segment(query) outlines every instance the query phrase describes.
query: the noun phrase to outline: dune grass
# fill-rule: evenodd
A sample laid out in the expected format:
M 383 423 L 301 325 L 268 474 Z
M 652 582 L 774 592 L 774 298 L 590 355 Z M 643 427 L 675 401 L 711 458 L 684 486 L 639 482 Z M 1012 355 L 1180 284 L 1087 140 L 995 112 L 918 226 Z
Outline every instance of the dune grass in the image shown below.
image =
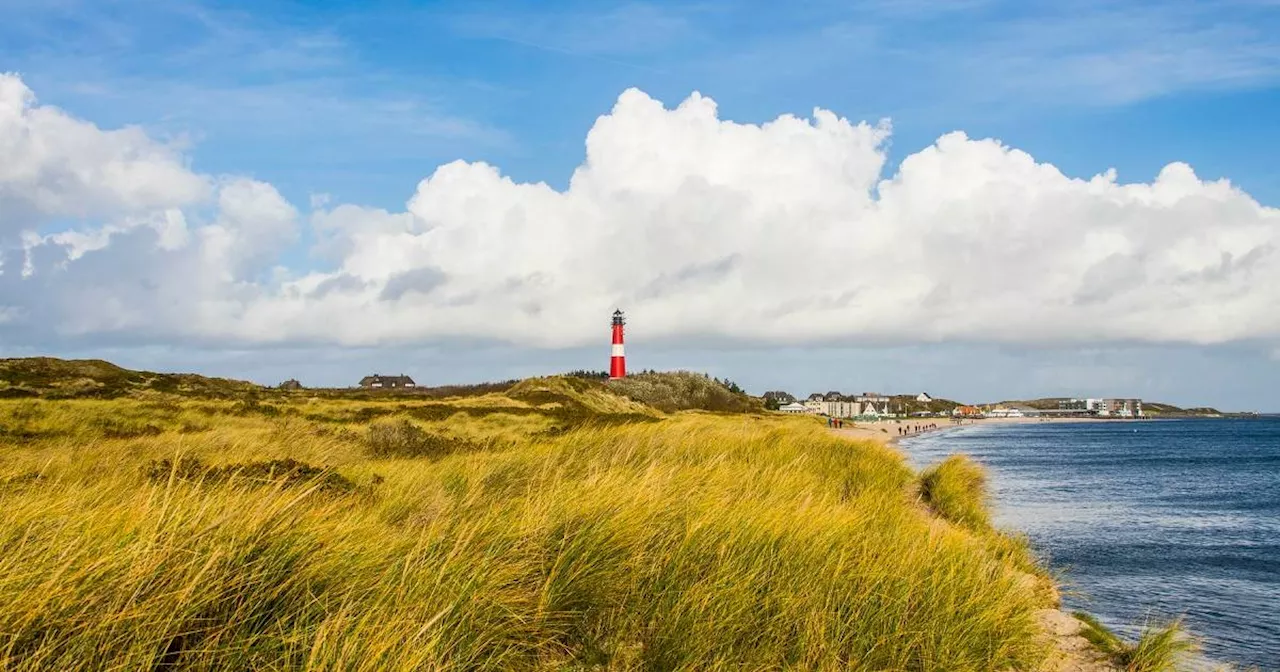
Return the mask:
M 921 495 L 937 514 L 954 523 L 976 531 L 989 530 L 991 526 L 987 497 L 986 476 L 982 467 L 964 455 L 952 455 L 943 461 L 926 469 L 920 476 Z
M 1180 620 L 1176 619 L 1165 623 L 1150 623 L 1144 627 L 1137 642 L 1128 642 L 1102 624 L 1094 617 L 1084 612 L 1074 612 L 1074 616 L 1084 624 L 1081 634 L 1097 648 L 1111 657 L 1114 662 L 1128 672 L 1173 672 L 1186 655 L 1198 650 L 1198 645 L 1184 630 Z
M 986 670 L 1035 669 L 1047 656 L 1033 616 L 1047 599 L 1025 580 L 1030 554 L 1020 542 L 974 526 L 972 481 L 967 467 L 941 467 L 928 500 L 946 521 L 916 504 L 915 475 L 891 448 L 835 437 L 810 419 L 694 413 L 663 418 L 626 400 L 578 399 L 573 388 L 541 385 L 478 401 L 345 400 L 291 395 L 253 402 L 162 398 L 60 401 L 0 400 L 0 670 L 547 670 L 570 669 L 675 670 L 755 669 Z

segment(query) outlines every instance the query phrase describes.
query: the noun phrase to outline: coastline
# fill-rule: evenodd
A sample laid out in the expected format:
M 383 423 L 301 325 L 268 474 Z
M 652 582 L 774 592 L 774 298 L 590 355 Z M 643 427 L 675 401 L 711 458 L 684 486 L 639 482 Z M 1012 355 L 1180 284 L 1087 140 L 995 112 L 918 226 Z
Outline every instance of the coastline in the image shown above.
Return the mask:
M 1060 600 L 1061 588 L 1055 580 L 1051 585 L 1055 597 L 1053 606 L 1039 610 L 1035 616 L 1042 629 L 1042 636 L 1051 643 L 1054 652 L 1040 672 L 1122 672 L 1123 668 L 1082 635 L 1086 625 L 1071 613 L 1063 609 Z M 856 423 L 833 431 L 848 438 L 881 441 L 896 450 L 901 450 L 900 441 L 920 436 L 952 431 L 973 426 L 1051 423 L 1068 424 L 1112 422 L 1134 422 L 1134 419 L 1092 418 L 1024 418 L 994 418 L 972 419 L 956 422 L 943 418 L 928 418 L 916 420 L 889 420 Z M 937 426 L 903 434 L 896 433 L 899 428 L 930 425 Z M 1035 580 L 1028 574 L 1027 580 Z
M 1057 418 L 1010 417 L 1000 418 L 968 419 L 957 422 L 947 418 L 927 418 L 900 420 L 886 420 L 852 423 L 833 431 L 849 438 L 882 440 L 893 446 L 897 446 L 900 440 L 928 434 L 976 426 L 1015 424 L 1039 424 L 1043 423 L 1066 424 L 1114 422 L 1145 422 L 1149 419 L 1111 418 L 1083 418 L 1075 417 Z M 896 433 L 899 428 L 919 425 L 937 425 L 933 428 L 902 434 Z
M 1074 610 L 1060 602 L 1063 588 L 1053 579 L 1054 604 L 1037 612 L 1036 617 L 1046 641 L 1050 642 L 1054 652 L 1040 672 L 1123 672 L 1124 668 L 1085 637 L 1086 624 L 1075 616 Z M 1028 425 L 1042 423 L 1071 424 L 1120 422 L 1125 424 L 1149 422 L 1153 420 L 1170 420 L 1175 418 L 1025 418 L 990 418 L 967 420 L 962 423 L 953 423 L 946 419 L 935 428 L 901 435 L 896 434 L 896 428 L 918 424 L 935 424 L 931 422 L 891 421 L 864 422 L 831 431 L 855 439 L 879 441 L 905 454 L 910 449 L 903 445 L 904 440 L 981 425 Z M 1208 672 L 1241 669 L 1219 657 L 1194 649 L 1180 656 L 1180 669 Z M 1184 630 L 1182 635 L 1194 641 L 1202 641 L 1200 633 L 1192 634 Z M 944 437 L 939 437 L 942 443 L 951 443 Z M 1085 607 L 1084 611 L 1092 613 L 1093 609 Z

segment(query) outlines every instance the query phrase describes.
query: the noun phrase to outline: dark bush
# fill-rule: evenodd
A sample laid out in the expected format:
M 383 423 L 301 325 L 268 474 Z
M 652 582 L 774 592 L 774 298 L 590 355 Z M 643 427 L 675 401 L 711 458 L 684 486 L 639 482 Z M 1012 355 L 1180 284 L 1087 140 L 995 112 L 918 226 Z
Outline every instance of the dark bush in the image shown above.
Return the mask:
M 163 429 L 158 426 L 138 419 L 118 417 L 98 418 L 93 424 L 104 437 L 117 439 L 130 438 L 135 438 L 147 436 L 155 436 L 163 433 Z
M 701 410 L 723 413 L 749 413 L 763 411 L 763 403 L 746 395 L 731 381 L 721 381 L 702 374 L 681 371 L 669 373 L 643 373 L 609 381 L 608 386 L 611 391 L 666 412 L 686 410 Z
M 144 477 L 153 482 L 167 482 L 171 477 L 177 480 L 198 482 L 207 484 L 268 485 L 287 487 L 302 485 L 318 485 L 321 490 L 333 492 L 350 492 L 356 487 L 352 481 L 326 467 L 320 467 L 289 458 L 265 461 L 254 461 L 216 466 L 206 465 L 196 457 L 185 456 L 175 462 L 168 459 L 154 460 L 147 463 L 143 469 Z
M 8 490 L 15 490 L 25 486 L 37 483 L 45 479 L 44 475 L 39 472 L 33 471 L 27 472 L 4 478 L 0 478 L 0 492 Z
M 458 452 L 472 452 L 485 449 L 484 445 L 462 438 L 443 435 L 426 431 L 407 420 L 396 422 L 384 422 L 370 426 L 366 439 L 370 455 L 377 457 L 404 458 L 439 458 Z
M 238 416 L 260 415 L 267 417 L 274 417 L 280 415 L 281 409 L 277 406 L 270 404 L 265 404 L 254 398 L 249 398 L 236 402 L 229 411 L 230 414 Z

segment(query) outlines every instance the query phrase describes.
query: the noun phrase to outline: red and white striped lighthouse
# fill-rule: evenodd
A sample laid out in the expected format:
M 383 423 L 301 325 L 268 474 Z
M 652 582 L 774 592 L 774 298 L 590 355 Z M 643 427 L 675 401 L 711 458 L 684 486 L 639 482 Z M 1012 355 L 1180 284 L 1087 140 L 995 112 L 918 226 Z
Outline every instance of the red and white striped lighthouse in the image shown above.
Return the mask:
M 612 317 L 612 347 L 610 363 L 610 379 L 618 379 L 626 376 L 626 372 L 624 348 L 624 332 L 625 318 L 622 310 L 616 310 Z

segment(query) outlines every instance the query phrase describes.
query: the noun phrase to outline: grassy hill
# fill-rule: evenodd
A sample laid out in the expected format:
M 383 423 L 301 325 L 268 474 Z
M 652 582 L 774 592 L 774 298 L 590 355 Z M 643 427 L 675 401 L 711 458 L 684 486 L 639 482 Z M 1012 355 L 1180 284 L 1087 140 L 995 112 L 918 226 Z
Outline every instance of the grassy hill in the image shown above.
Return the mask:
M 74 367 L 77 376 L 130 394 L 0 398 L 0 669 L 45 670 L 676 670 L 787 669 L 1034 670 L 1055 654 L 1037 615 L 1056 604 L 1056 592 L 1023 541 L 991 527 L 981 469 L 959 459 L 919 475 L 885 444 L 841 438 L 812 418 L 759 413 L 712 413 L 736 402 L 685 374 L 639 378 L 631 385 L 560 377 L 524 380 L 501 389 L 448 397 L 260 391 L 237 398 L 155 390 L 144 374 Z M 22 389 L 69 389 L 57 379 L 26 378 Z M 646 397 L 699 412 L 668 411 L 637 399 Z
M 891 408 L 902 410 L 899 412 L 910 414 L 920 412 L 926 412 L 934 414 L 941 413 L 949 413 L 962 404 L 952 400 L 939 398 L 935 398 L 928 402 L 917 401 L 916 395 L 892 395 Z
M 666 412 L 686 410 L 700 410 L 730 413 L 761 412 L 764 408 L 762 401 L 740 392 L 733 391 L 721 383 L 704 375 L 690 372 L 675 372 L 671 373 L 642 373 L 607 382 L 608 390 Z
M 1192 416 L 1215 415 L 1222 414 L 1217 409 L 1206 407 L 1183 408 L 1170 404 L 1158 402 L 1149 402 L 1144 400 L 1142 404 L 1145 414 L 1155 416 Z M 1066 401 L 1068 398 L 1042 398 L 1027 400 L 1008 400 L 985 405 L 1023 405 L 1042 410 L 1053 410 L 1058 408 L 1061 401 Z
M 195 396 L 220 397 L 232 397 L 262 389 L 253 383 L 185 374 L 169 374 L 127 370 L 102 360 L 66 360 L 43 357 L 31 358 L 0 359 L 0 398 L 40 397 L 49 398 L 111 398 L 150 391 Z

